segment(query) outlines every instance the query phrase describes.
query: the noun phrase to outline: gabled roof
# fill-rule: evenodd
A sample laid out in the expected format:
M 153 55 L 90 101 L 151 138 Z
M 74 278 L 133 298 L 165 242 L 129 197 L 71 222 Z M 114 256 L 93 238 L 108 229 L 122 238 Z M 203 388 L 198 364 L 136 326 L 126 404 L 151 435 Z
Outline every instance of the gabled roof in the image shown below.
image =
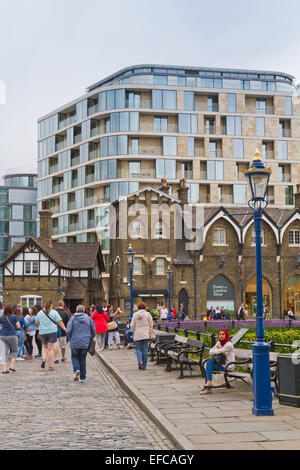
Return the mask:
M 127 196 L 121 197 L 117 200 L 112 203 L 112 205 L 114 205 L 123 200 L 130 199 L 134 197 L 134 196 L 138 196 L 145 192 L 149 192 L 150 191 L 162 197 L 165 197 L 171 201 L 176 203 L 181 204 L 181 201 L 178 199 L 164 192 L 149 186 L 144 188 L 143 188 L 140 190 Z
M 3 267 L 12 259 L 21 252 L 28 246 L 34 244 L 59 267 L 67 269 L 80 270 L 94 268 L 98 258 L 102 273 L 105 269 L 100 245 L 98 242 L 92 243 L 55 243 L 51 246 L 42 240 L 32 237 L 22 243 L 15 243 L 9 255 L 0 265 Z

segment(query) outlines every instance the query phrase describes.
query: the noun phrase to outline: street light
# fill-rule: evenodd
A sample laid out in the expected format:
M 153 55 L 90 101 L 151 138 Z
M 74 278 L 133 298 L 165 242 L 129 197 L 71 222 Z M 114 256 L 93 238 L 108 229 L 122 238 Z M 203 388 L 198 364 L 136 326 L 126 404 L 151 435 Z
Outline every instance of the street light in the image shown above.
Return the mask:
M 133 273 L 134 261 L 134 257 L 135 253 L 133 251 L 131 244 L 129 244 L 128 250 L 125 254 L 127 258 L 127 261 L 130 273 L 130 313 L 129 326 L 129 330 L 131 327 L 131 322 L 133 315 Z
M 169 302 L 168 317 L 168 321 L 170 322 L 172 321 L 171 310 L 171 284 L 172 274 L 172 270 L 169 265 L 168 268 L 167 272 L 168 284 L 168 288 Z
M 256 334 L 256 342 L 253 346 L 253 392 L 254 396 L 252 412 L 258 416 L 266 416 L 275 415 L 272 406 L 272 398 L 270 368 L 270 359 L 269 355 L 270 349 L 270 345 L 265 342 L 263 310 L 262 268 L 261 239 L 261 234 L 262 212 L 268 205 L 267 198 L 267 192 L 271 169 L 266 168 L 257 150 L 249 168 L 245 173 L 249 180 L 249 184 L 252 198 L 248 203 L 249 206 L 253 211 L 256 239 L 256 277 L 257 299 Z

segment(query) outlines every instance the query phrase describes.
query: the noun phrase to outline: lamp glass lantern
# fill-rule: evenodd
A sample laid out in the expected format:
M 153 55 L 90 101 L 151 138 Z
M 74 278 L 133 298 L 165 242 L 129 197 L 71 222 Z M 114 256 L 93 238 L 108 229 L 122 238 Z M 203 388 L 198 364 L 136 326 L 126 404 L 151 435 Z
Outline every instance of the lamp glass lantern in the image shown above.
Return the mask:
M 256 151 L 255 157 L 252 161 L 250 167 L 246 172 L 246 176 L 248 177 L 249 184 L 252 198 L 251 199 L 251 203 L 254 203 L 255 208 L 262 208 L 263 203 L 267 204 L 267 193 L 269 181 L 271 173 L 271 169 L 266 167 L 262 160 L 259 156 L 259 152 Z
M 127 260 L 129 266 L 132 267 L 134 263 L 134 254 L 136 253 L 134 253 L 131 245 L 129 245 L 128 250 L 126 254 Z
M 167 275 L 168 280 L 171 280 L 172 278 L 172 268 L 171 270 L 170 266 L 168 266 Z

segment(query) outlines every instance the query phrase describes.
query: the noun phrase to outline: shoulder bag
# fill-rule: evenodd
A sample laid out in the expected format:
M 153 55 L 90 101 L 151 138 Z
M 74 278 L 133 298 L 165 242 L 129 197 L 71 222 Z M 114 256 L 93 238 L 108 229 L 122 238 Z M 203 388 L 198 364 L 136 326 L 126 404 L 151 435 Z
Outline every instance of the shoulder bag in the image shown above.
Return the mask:
M 212 359 L 213 359 L 220 365 L 225 365 L 226 361 L 226 357 L 225 354 L 221 353 L 222 354 L 216 354 L 212 355 Z
M 60 338 L 62 335 L 62 334 L 61 330 L 58 324 L 43 310 L 42 310 L 45 315 L 46 315 L 49 320 L 57 326 L 57 334 L 58 336 L 56 337 Z
M 94 356 L 96 351 L 96 344 L 94 339 L 92 335 L 92 333 L 91 322 L 90 325 L 91 336 L 88 348 L 88 351 L 91 356 Z

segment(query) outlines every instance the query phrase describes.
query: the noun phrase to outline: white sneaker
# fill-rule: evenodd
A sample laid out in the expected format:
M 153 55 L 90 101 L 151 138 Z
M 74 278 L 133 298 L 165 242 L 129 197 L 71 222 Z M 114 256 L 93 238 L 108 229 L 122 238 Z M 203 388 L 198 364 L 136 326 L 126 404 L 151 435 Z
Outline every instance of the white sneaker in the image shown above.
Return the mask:
M 109 351 L 110 350 L 114 349 L 111 347 L 113 346 L 109 347 Z
M 80 372 L 81 371 L 77 370 L 74 375 L 74 381 L 78 381 L 79 380 Z
M 86 383 L 86 379 L 80 379 L 80 383 Z
M 21 357 L 17 357 L 16 360 L 19 361 L 24 361 L 25 359 Z

